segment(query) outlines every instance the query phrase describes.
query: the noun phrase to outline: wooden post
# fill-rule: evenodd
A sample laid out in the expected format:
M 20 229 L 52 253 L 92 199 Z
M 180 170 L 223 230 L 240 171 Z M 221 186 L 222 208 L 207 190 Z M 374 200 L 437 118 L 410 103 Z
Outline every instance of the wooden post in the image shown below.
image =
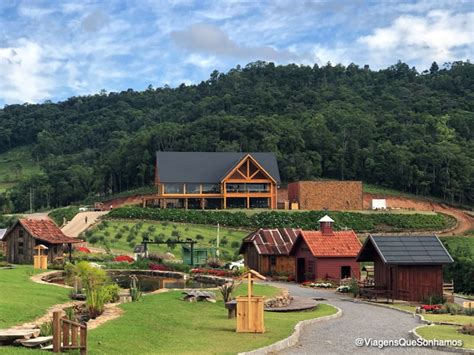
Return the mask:
M 78 327 L 75 325 L 71 325 L 71 346 L 77 346 L 78 344 Z
M 70 337 L 70 324 L 63 322 L 62 327 L 62 333 L 63 346 L 68 346 L 70 345 L 69 341 Z
M 53 352 L 58 353 L 60 352 L 61 344 L 61 311 L 54 311 L 53 314 Z
M 81 346 L 80 355 L 86 355 L 87 353 L 87 326 L 80 328 L 80 344 Z
M 248 276 L 248 302 L 247 323 L 248 329 L 251 329 L 252 316 L 251 311 L 252 313 L 252 307 L 251 303 L 252 299 L 252 275 L 249 271 Z

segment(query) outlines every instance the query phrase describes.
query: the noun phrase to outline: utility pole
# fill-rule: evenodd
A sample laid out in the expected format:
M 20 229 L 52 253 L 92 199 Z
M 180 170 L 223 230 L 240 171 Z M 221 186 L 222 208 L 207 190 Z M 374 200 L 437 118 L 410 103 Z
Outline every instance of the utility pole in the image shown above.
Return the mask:
M 33 202 L 32 193 L 32 189 L 30 186 L 30 213 L 33 213 Z
M 220 255 L 219 250 L 220 238 L 219 234 L 220 230 L 220 226 L 218 222 L 217 227 L 217 237 L 216 241 L 217 247 L 216 252 L 216 256 L 218 259 Z

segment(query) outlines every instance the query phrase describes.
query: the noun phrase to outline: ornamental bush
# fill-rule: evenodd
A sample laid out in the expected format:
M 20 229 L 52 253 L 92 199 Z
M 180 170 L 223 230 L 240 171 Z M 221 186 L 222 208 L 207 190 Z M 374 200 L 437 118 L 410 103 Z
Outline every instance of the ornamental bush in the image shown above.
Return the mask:
M 112 210 L 106 217 L 113 219 L 140 219 L 186 223 L 216 225 L 218 222 L 221 226 L 244 228 L 250 229 L 263 227 L 270 228 L 282 228 L 286 227 L 310 230 L 318 229 L 319 225 L 318 220 L 326 214 L 330 214 L 335 221 L 334 228 L 339 230 L 349 228 L 359 232 L 371 232 L 376 230 L 378 226 L 389 227 L 392 231 L 412 229 L 420 230 L 442 230 L 452 223 L 451 219 L 441 214 L 411 214 L 377 213 L 338 212 L 317 211 L 297 212 L 284 212 L 274 211 L 262 212 L 249 215 L 243 212 L 189 210 L 173 209 L 158 209 L 127 206 Z

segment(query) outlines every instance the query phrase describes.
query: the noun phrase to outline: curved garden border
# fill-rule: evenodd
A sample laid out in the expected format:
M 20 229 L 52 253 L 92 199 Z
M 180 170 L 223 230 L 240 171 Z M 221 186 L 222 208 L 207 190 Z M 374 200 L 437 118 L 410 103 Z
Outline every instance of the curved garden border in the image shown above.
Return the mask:
M 299 340 L 301 333 L 305 328 L 309 326 L 317 323 L 334 319 L 338 318 L 342 316 L 342 310 L 338 307 L 331 305 L 333 307 L 337 309 L 336 313 L 332 315 L 311 319 L 298 322 L 295 326 L 292 334 L 286 338 L 275 343 L 258 349 L 246 352 L 239 353 L 238 355 L 261 355 L 280 351 L 290 347 L 296 345 Z
M 456 353 L 470 354 L 474 354 L 474 349 L 462 348 L 458 348 L 446 346 L 428 346 L 425 348 L 430 348 L 435 350 Z M 429 341 L 429 340 L 424 338 L 420 335 L 417 333 L 417 329 L 428 326 L 435 325 L 434 323 L 431 324 L 418 326 L 411 330 L 409 333 L 412 338 L 416 340 Z
M 440 325 L 461 326 L 461 324 L 442 322 L 431 321 L 424 318 L 422 314 L 417 314 L 410 311 L 397 308 L 389 305 L 379 304 L 375 304 L 370 302 L 364 301 L 359 301 L 373 306 L 386 308 L 397 311 L 402 313 L 411 314 L 414 318 L 418 318 L 424 324 L 416 327 L 414 329 L 410 330 L 409 335 L 415 340 L 419 339 L 424 341 L 428 341 L 430 339 L 426 339 L 419 335 L 416 330 L 423 327 L 434 325 Z M 458 348 L 446 346 L 429 346 L 426 348 L 429 348 L 440 351 L 444 351 L 456 353 L 461 353 L 474 354 L 474 349 L 462 348 Z

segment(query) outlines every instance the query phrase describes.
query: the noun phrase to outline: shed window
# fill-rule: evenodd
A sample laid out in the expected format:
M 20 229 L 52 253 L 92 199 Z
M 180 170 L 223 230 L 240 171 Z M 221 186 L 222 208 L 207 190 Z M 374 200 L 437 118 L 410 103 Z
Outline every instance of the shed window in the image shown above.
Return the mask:
M 276 266 L 276 256 L 270 256 L 270 265 L 273 266 L 271 267 Z
M 184 190 L 184 185 L 182 184 L 165 184 L 164 187 L 164 193 L 167 194 L 174 194 L 172 193 L 182 194 Z

